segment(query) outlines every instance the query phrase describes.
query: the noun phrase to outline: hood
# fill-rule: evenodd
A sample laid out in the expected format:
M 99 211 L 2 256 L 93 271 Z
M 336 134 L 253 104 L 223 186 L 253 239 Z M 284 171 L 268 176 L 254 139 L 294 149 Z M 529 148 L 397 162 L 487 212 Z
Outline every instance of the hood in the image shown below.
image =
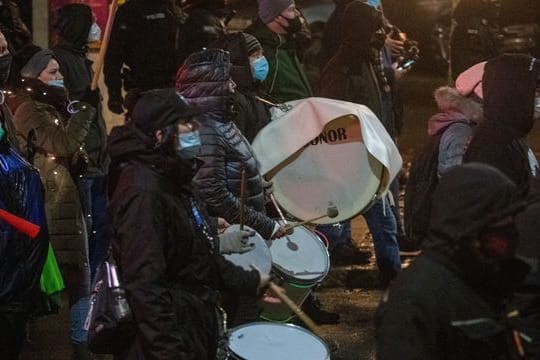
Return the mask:
M 111 160 L 109 168 L 109 194 L 113 193 L 122 169 L 128 162 L 137 162 L 152 168 L 158 173 L 169 178 L 174 180 L 179 186 L 189 186 L 195 173 L 194 168 L 194 162 L 182 159 L 176 156 L 168 155 L 156 148 L 154 143 L 144 134 L 139 131 L 131 121 L 125 125 L 114 127 L 111 132 L 108 138 L 108 150 Z
M 222 37 L 210 46 L 221 49 L 229 52 L 231 64 L 231 68 L 230 72 L 232 80 L 236 83 L 239 89 L 250 89 L 254 88 L 256 83 L 253 77 L 245 39 L 241 32 L 228 34 Z
M 176 90 L 184 97 L 185 101 L 197 111 L 203 113 L 209 113 L 222 114 L 226 112 L 230 104 L 230 95 L 232 92 L 230 79 L 231 63 L 229 54 L 220 49 L 208 49 L 193 54 L 188 57 L 178 71 L 176 77 Z
M 428 133 L 431 137 L 439 134 L 449 126 L 456 122 L 479 123 L 482 118 L 483 113 L 482 109 L 482 105 L 468 97 L 461 96 L 455 88 L 445 86 L 435 90 L 434 97 L 440 112 L 429 119 L 428 124 Z
M 471 248 L 480 231 L 488 225 L 509 215 L 516 214 L 526 205 L 518 195 L 517 186 L 506 176 L 494 167 L 479 163 L 470 163 L 468 164 L 454 167 L 442 176 L 438 185 L 433 194 L 432 200 L 428 247 L 434 249 L 451 257 L 457 253 L 466 251 Z
M 532 129 L 534 122 L 533 116 L 534 112 L 533 106 L 537 82 L 540 75 L 540 62 L 531 56 L 520 54 L 506 54 L 486 62 L 483 78 L 484 114 L 485 121 L 482 126 L 502 130 L 504 136 L 513 139 L 525 137 Z
M 381 12 L 362 2 L 357 0 L 350 3 L 345 10 L 342 23 L 342 41 L 341 48 L 343 53 L 351 59 L 350 53 L 356 54 L 364 58 L 370 58 L 372 54 L 371 40 L 374 33 L 383 26 L 383 18 Z
M 58 10 L 58 17 L 55 24 L 59 36 L 61 40 L 61 45 L 70 45 L 77 49 L 85 49 L 88 41 L 88 35 L 93 22 L 93 17 L 92 12 L 89 6 L 83 4 L 73 3 L 64 6 Z

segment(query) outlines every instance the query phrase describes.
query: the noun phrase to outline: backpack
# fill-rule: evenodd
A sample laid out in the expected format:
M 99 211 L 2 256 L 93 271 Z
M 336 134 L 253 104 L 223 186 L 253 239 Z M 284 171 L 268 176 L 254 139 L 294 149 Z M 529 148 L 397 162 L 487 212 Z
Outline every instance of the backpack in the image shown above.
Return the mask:
M 431 202 L 432 194 L 438 183 L 438 162 L 440 135 L 431 139 L 429 143 L 415 157 L 412 162 L 405 192 L 404 209 L 404 225 L 406 234 L 414 247 L 419 248 L 422 243 L 427 236 L 428 232 L 431 209 Z

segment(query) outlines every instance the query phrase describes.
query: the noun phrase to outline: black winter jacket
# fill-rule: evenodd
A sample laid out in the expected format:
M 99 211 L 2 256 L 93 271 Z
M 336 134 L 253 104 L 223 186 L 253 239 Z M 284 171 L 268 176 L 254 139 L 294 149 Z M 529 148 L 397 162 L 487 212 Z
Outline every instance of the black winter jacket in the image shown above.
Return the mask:
M 152 145 L 140 141 L 143 136 L 130 125 L 114 128 L 110 138 L 110 149 L 113 161 L 110 172 L 112 194 L 109 209 L 113 231 L 112 240 L 114 254 L 120 268 L 129 303 L 132 309 L 136 325 L 135 339 L 123 353 L 117 355 L 123 359 L 214 359 L 217 345 L 217 329 L 215 306 L 219 289 L 255 295 L 260 277 L 256 271 L 247 272 L 227 261 L 219 253 L 215 227 L 207 216 L 202 205 L 190 191 L 189 184 L 192 174 L 191 165 L 176 158 L 168 157 L 155 150 Z M 201 223 L 205 223 L 206 233 L 202 230 Z
M 230 62 L 225 52 L 217 50 L 193 54 L 187 60 L 177 74 L 177 87 L 188 103 L 204 113 L 199 118 L 201 125 L 200 131 L 202 146 L 199 158 L 203 163 L 194 179 L 194 184 L 206 204 L 211 215 L 221 217 L 232 223 L 239 222 L 241 172 L 245 168 L 247 183 L 247 197 L 246 224 L 256 230 L 265 238 L 270 238 L 276 222 L 266 216 L 264 212 L 264 191 L 262 185 L 262 178 L 252 149 L 248 141 L 230 119 L 234 116 L 234 109 L 229 108 L 231 103 L 230 76 Z

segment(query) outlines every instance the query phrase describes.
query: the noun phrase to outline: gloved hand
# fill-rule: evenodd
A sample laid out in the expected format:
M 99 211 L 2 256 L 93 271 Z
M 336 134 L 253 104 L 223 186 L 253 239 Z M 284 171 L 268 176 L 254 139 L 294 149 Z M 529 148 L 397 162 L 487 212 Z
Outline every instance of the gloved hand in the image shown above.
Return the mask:
M 111 112 L 118 114 L 122 114 L 124 112 L 123 103 L 122 99 L 120 98 L 116 99 L 112 98 L 108 100 L 108 106 Z
M 245 253 L 250 251 L 254 248 L 255 244 L 249 242 L 249 237 L 255 235 L 255 231 L 251 230 L 239 230 L 225 233 L 219 235 L 220 251 L 221 254 Z
M 269 196 L 269 195 L 273 193 L 273 182 L 271 181 L 267 181 L 264 179 L 262 179 L 262 185 L 265 195 Z

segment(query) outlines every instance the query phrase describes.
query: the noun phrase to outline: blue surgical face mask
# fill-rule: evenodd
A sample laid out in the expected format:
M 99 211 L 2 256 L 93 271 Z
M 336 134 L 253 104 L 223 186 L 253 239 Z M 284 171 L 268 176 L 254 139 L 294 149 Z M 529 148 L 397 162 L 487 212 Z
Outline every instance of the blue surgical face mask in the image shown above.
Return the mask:
M 253 61 L 251 64 L 254 78 L 262 82 L 263 81 L 267 78 L 269 71 L 269 64 L 265 56 L 261 56 Z
M 192 159 L 196 158 L 199 152 L 201 145 L 201 140 L 199 134 L 197 130 L 189 132 L 179 134 L 178 137 L 177 152 L 178 156 L 184 159 Z
M 98 24 L 94 22 L 91 27 L 87 38 L 87 42 L 91 43 L 92 42 L 96 42 L 101 40 L 101 29 Z
M 49 80 L 47 84 L 51 86 L 60 87 L 65 87 L 63 79 L 61 80 Z

